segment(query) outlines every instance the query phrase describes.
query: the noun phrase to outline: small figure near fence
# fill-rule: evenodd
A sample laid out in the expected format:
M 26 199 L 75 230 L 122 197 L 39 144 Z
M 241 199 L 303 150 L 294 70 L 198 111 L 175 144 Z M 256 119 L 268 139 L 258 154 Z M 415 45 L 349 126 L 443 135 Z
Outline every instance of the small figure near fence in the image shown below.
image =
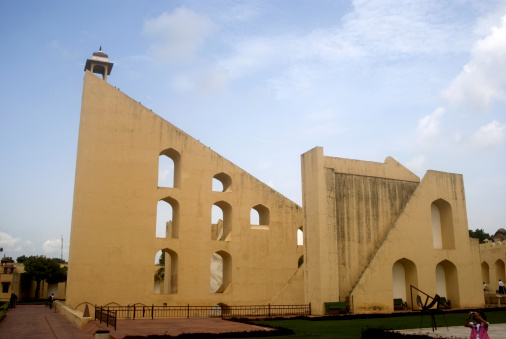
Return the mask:
M 486 320 L 485 314 L 481 310 L 476 312 L 470 312 L 467 318 L 464 326 L 471 328 L 471 332 L 470 339 L 490 339 L 487 332 L 489 324 Z M 470 321 L 471 317 L 473 321 Z
M 54 295 L 52 292 L 48 299 L 49 308 L 52 309 L 53 304 L 54 300 Z
M 500 294 L 504 294 L 506 293 L 505 288 L 504 282 L 500 279 L 499 280 L 499 288 L 498 293 Z
M 16 294 L 12 293 L 10 297 L 10 303 L 9 307 L 11 308 L 15 308 L 16 307 L 17 299 L 18 299 Z

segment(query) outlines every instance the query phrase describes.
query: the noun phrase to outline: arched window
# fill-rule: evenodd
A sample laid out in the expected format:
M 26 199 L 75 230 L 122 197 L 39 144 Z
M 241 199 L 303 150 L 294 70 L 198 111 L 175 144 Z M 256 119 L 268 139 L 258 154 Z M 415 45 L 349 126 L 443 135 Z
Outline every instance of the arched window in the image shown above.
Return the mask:
M 159 158 L 158 187 L 169 187 L 180 188 L 181 170 L 181 157 L 180 153 L 171 148 L 161 151 Z
M 270 225 L 270 212 L 268 208 L 260 204 L 253 207 L 250 213 L 250 222 L 251 226 L 256 226 L 256 228 L 268 228 Z
M 230 192 L 231 190 L 232 180 L 230 176 L 222 172 L 217 174 L 213 177 L 212 189 L 213 191 L 224 192 Z
M 460 307 L 460 305 L 458 275 L 456 266 L 451 262 L 447 260 L 444 260 L 436 266 L 436 292 L 440 297 L 444 297 L 451 302 L 452 307 Z
M 494 282 L 497 284 L 500 278 L 503 282 L 506 282 L 505 269 L 505 264 L 503 260 L 499 259 L 495 262 L 496 281 Z
M 301 255 L 298 260 L 298 267 L 302 266 L 304 262 L 304 257 L 305 256 Z
M 223 303 L 219 303 L 211 307 L 210 316 L 213 317 L 221 317 L 224 315 L 230 315 L 231 313 L 231 307 Z
M 490 284 L 490 277 L 489 270 L 489 266 L 486 262 L 482 262 L 481 265 L 482 281 L 487 284 Z
M 155 294 L 173 294 L 177 293 L 178 277 L 178 257 L 177 253 L 169 249 L 165 249 L 158 252 L 155 257 L 154 291 Z
M 410 285 L 416 286 L 418 285 L 417 270 L 416 265 L 412 261 L 405 258 L 402 258 L 394 263 L 392 267 L 393 299 L 401 299 L 407 303 L 408 307 L 411 307 L 411 298 L 407 298 L 410 292 Z
M 454 229 L 453 222 L 453 217 L 451 205 L 443 199 L 438 199 L 431 204 L 431 214 L 433 237 L 433 244 L 435 249 L 455 249 Z
M 303 232 L 303 228 L 302 226 L 298 228 L 297 233 L 297 244 L 298 246 L 302 246 L 304 243 Z
M 219 251 L 214 253 L 211 257 L 210 270 L 210 293 L 227 293 L 227 290 L 231 284 L 232 280 L 232 260 L 231 255 L 224 251 Z
M 223 201 L 217 201 L 212 207 L 211 235 L 211 240 L 216 240 L 229 241 L 232 228 L 232 208 L 227 202 Z
M 156 237 L 161 238 L 179 238 L 179 203 L 174 199 L 170 197 L 166 197 L 158 202 L 157 207 L 156 232 Z

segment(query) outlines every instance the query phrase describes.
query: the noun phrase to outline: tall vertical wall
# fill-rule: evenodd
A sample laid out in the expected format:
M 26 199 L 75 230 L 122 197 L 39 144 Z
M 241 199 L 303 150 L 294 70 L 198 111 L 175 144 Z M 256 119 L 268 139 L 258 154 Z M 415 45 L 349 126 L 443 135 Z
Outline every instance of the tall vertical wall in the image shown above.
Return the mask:
M 322 148 L 316 148 L 302 155 L 302 172 L 306 262 L 306 301 L 312 303 L 313 312 L 322 314 L 324 310 L 323 302 L 347 301 L 355 313 L 393 311 L 393 265 L 399 263 L 405 273 L 402 283 L 405 287 L 407 300 L 412 285 L 432 295 L 443 292 L 458 307 L 466 306 L 474 307 L 483 305 L 483 294 L 476 274 L 479 270 L 479 251 L 477 245 L 468 238 L 463 180 L 461 175 L 429 171 L 422 181 L 392 158 L 387 158 L 384 164 L 364 161 L 325 157 Z M 433 234 L 431 204 L 436 204 L 441 212 L 442 234 L 438 235 Z M 434 248 L 434 236 L 444 238 L 444 248 Z M 436 277 L 436 268 L 446 274 L 446 282 L 444 276 Z M 447 291 L 438 291 L 437 283 Z
M 74 307 L 84 302 L 101 305 L 113 302 L 123 305 L 130 303 L 182 305 L 247 304 L 268 303 L 291 278 L 297 270 L 298 257 L 302 255 L 302 247 L 297 245 L 297 229 L 302 226 L 302 209 L 292 202 L 199 142 L 91 73 L 86 72 L 84 81 L 77 158 L 69 262 L 67 304 Z M 177 282 L 177 293 L 155 294 L 153 266 L 156 253 L 161 249 L 171 251 L 177 258 L 177 267 L 172 278 Z M 164 198 L 179 205 L 178 238 L 155 238 L 157 203 Z M 180 173 L 175 188 L 158 187 L 159 154 L 170 148 L 180 156 Z M 227 275 L 232 283 L 221 293 L 210 293 L 210 264 L 212 255 L 217 252 L 229 255 Z M 211 240 L 211 209 L 216 202 L 231 207 L 227 217 L 232 230 L 226 241 Z M 250 226 L 250 210 L 260 204 L 269 210 L 270 224 L 259 227 Z M 231 178 L 232 184 L 226 192 L 212 192 L 212 179 L 218 173 L 224 173 Z M 303 302 L 302 291 L 283 301 L 298 304 Z

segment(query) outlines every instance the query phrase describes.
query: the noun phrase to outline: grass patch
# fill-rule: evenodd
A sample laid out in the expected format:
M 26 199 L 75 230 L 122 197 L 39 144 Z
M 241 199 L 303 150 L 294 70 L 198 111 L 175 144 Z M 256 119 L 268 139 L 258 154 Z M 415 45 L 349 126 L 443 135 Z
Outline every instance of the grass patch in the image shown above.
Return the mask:
M 402 329 L 431 328 L 430 316 L 423 316 L 416 314 L 402 315 L 398 314 L 390 315 L 375 315 L 351 316 L 312 318 L 278 319 L 251 321 L 251 323 L 257 325 L 288 329 L 293 331 L 293 335 L 278 336 L 277 338 L 302 338 L 307 337 L 330 338 L 355 339 L 361 338 L 363 330 L 370 328 L 377 328 L 398 330 Z M 446 328 L 445 319 L 448 326 L 463 326 L 466 318 L 468 311 L 461 311 L 459 312 L 445 312 L 444 316 L 441 314 L 436 315 L 436 322 L 439 328 Z M 506 310 L 487 310 L 486 314 L 490 323 L 506 323 Z
M 9 304 L 8 302 L 0 302 L 0 321 L 4 319 L 6 315 Z

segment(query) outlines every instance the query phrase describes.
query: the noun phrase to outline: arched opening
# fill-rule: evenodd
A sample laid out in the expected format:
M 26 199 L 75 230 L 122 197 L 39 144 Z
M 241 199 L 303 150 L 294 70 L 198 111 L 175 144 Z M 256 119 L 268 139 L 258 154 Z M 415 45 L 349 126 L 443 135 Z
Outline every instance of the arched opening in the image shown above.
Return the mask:
M 490 279 L 489 266 L 486 262 L 482 262 L 481 264 L 481 268 L 482 280 L 486 285 L 490 284 Z
M 232 225 L 232 208 L 227 202 L 223 201 L 217 201 L 212 207 L 211 235 L 211 240 L 231 241 L 230 240 Z
M 505 269 L 505 264 L 503 260 L 499 259 L 495 262 L 496 281 L 495 283 L 498 283 L 499 280 L 502 280 L 504 282 L 506 282 Z
M 95 64 L 93 67 L 93 68 L 92 72 L 97 74 L 101 74 L 103 79 L 105 79 L 106 70 L 104 66 L 103 65 L 99 65 Z
M 431 214 L 433 237 L 433 245 L 435 249 L 454 249 L 455 245 L 454 234 L 453 217 L 451 205 L 443 199 L 438 199 L 431 204 Z
M 402 299 L 402 301 L 407 303 L 408 307 L 411 307 L 411 297 L 407 298 L 410 292 L 410 285 L 418 286 L 417 270 L 416 266 L 412 261 L 405 258 L 402 258 L 394 263 L 392 267 L 393 299 Z
M 304 241 L 303 238 L 303 228 L 302 226 L 298 228 L 297 233 L 297 245 L 299 246 L 303 246 Z
M 211 307 L 210 316 L 213 317 L 220 317 L 223 315 L 227 315 L 231 314 L 231 307 L 223 303 L 219 303 Z
M 231 190 L 232 180 L 230 176 L 222 172 L 217 174 L 213 177 L 212 189 L 213 191 L 222 192 L 230 192 Z
M 169 249 L 165 249 L 158 252 L 155 256 L 154 294 L 172 294 L 177 293 L 178 277 L 178 257 L 177 253 Z
M 250 212 L 250 222 L 251 226 L 256 226 L 260 227 L 267 228 L 270 226 L 270 212 L 268 208 L 260 204 L 253 207 Z
M 179 203 L 174 199 L 170 197 L 166 197 L 158 202 L 157 207 L 156 230 L 156 238 L 179 238 Z
M 224 251 L 219 251 L 214 253 L 211 257 L 210 270 L 210 293 L 229 293 L 231 285 L 232 279 L 232 260 L 231 255 Z
M 451 301 L 452 307 L 460 308 L 459 288 L 457 268 L 454 264 L 447 260 L 444 260 L 436 266 L 436 292 L 440 297 L 444 297 L 449 301 Z
M 180 153 L 171 148 L 170 148 L 161 152 L 159 156 L 158 186 L 161 187 L 167 187 L 180 188 L 181 168 L 181 157 Z

